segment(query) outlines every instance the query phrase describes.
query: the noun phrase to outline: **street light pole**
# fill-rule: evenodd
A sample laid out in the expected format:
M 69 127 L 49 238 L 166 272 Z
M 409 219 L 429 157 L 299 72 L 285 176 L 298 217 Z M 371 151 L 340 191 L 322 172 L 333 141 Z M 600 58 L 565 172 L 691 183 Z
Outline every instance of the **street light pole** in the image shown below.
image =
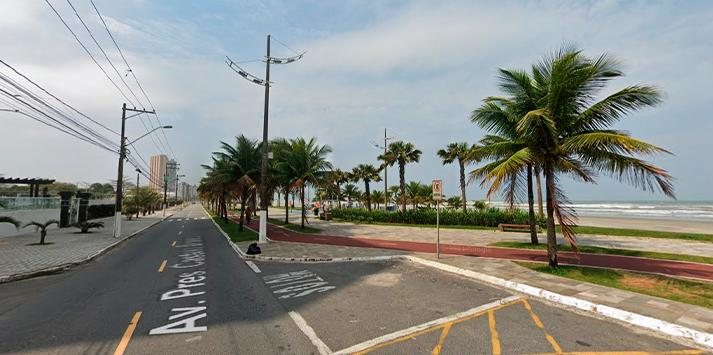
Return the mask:
M 268 150 L 268 119 L 269 99 L 270 77 L 270 34 L 267 35 L 266 64 L 265 91 L 264 106 L 263 135 L 262 157 L 261 170 L 260 197 L 260 207 L 259 234 L 259 243 L 265 243 L 267 240 L 266 234 L 268 213 L 267 214 L 268 205 L 267 190 Z
M 137 209 L 136 216 L 137 220 L 139 217 L 138 199 L 139 189 L 139 175 L 141 172 L 141 170 L 137 168 L 135 171 L 137 172 L 136 179 L 136 187 L 135 200 Z

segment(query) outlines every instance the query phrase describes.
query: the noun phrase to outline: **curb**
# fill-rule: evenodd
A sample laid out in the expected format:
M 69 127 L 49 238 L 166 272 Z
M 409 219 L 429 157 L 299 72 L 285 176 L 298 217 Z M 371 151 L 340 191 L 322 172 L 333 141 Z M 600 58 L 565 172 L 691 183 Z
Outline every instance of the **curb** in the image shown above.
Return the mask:
M 113 243 L 82 260 L 64 264 L 30 272 L 0 277 L 0 284 L 41 276 L 55 274 L 63 272 L 71 268 L 91 261 L 102 255 L 126 241 L 132 238 L 147 229 L 163 221 L 173 215 L 172 213 L 167 215 L 145 227 L 140 229 L 124 238 Z
M 403 260 L 409 261 L 497 286 L 558 304 L 571 307 L 608 318 L 673 337 L 682 339 L 713 350 L 713 334 L 700 331 L 662 320 L 601 304 L 595 303 L 577 298 L 563 295 L 547 290 L 521 283 L 511 281 L 466 269 L 409 255 L 378 256 L 373 257 L 335 258 L 303 258 L 267 257 L 245 254 L 211 218 L 214 225 L 223 235 L 234 250 L 244 259 L 248 259 L 264 261 L 293 262 L 325 262 L 374 261 Z
M 670 336 L 684 339 L 709 348 L 713 350 L 713 334 L 703 332 L 665 321 L 605 305 L 595 303 L 569 296 L 563 295 L 543 289 L 515 282 L 457 267 L 408 255 L 404 255 L 403 259 L 441 270 L 484 282 L 522 293 L 527 295 L 592 313 L 650 330 Z

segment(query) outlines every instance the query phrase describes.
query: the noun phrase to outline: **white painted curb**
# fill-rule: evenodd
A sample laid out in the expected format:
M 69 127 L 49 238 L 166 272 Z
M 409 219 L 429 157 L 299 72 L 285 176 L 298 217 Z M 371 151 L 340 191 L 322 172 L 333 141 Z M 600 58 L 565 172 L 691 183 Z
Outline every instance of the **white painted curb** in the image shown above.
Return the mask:
M 445 271 L 481 281 L 512 290 L 538 298 L 590 312 L 671 336 L 685 339 L 706 347 L 713 349 L 713 334 L 703 332 L 658 319 L 576 298 L 563 295 L 539 288 L 507 280 L 465 269 L 408 255 L 405 255 L 403 259 Z

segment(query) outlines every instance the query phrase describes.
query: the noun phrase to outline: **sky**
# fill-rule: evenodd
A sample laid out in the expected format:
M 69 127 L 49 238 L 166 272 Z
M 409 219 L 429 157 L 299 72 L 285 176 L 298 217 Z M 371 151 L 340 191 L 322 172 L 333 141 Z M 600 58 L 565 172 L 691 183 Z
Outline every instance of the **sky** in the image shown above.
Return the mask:
M 334 149 L 329 159 L 337 167 L 347 170 L 360 163 L 378 164 L 376 142 L 383 141 L 384 127 L 390 137 L 414 143 L 423 153 L 420 163 L 407 166 L 405 179 L 426 182 L 443 178 L 446 196 L 458 194 L 458 168 L 454 165 L 442 165 L 435 152 L 453 141 L 477 142 L 485 133 L 467 119 L 484 97 L 497 94 L 497 68 L 525 69 L 565 43 L 578 45 L 589 57 L 607 53 L 621 60 L 626 76 L 612 82 L 602 95 L 636 83 L 653 84 L 666 92 L 662 105 L 632 114 L 614 127 L 671 150 L 673 155 L 650 158 L 676 178 L 675 185 L 678 200 L 713 200 L 713 188 L 708 180 L 713 176 L 713 124 L 709 109 L 713 87 L 713 2 L 704 1 L 397 1 L 306 1 L 278 0 L 194 1 L 94 0 L 158 113 L 161 123 L 175 127 L 165 132 L 169 144 L 161 144 L 161 133 L 144 138 L 134 148 L 145 158 L 163 152 L 175 157 L 188 182 L 197 183 L 220 141 L 232 142 L 239 133 L 257 139 L 262 137 L 263 88 L 247 81 L 230 70 L 223 60 L 250 61 L 240 66 L 259 77 L 264 77 L 264 58 L 267 33 L 273 35 L 272 56 L 287 57 L 306 50 L 303 60 L 271 68 L 269 137 L 313 137 Z M 0 2 L 0 58 L 84 113 L 112 129 L 119 130 L 123 98 L 91 60 L 45 1 L 7 0 Z M 14 113 L 0 112 L 0 175 L 24 177 L 42 177 L 78 183 L 116 180 L 117 156 Z M 572 200 L 657 200 L 665 198 L 600 176 L 596 185 L 564 180 L 564 187 Z M 126 69 L 88 0 L 70 0 L 120 72 Z M 110 68 L 66 1 L 50 1 L 104 68 Z M 131 140 L 146 132 L 147 121 L 127 120 L 127 135 Z M 486 192 L 475 182 L 467 190 L 469 199 L 483 199 Z M 396 183 L 397 168 L 389 170 L 389 185 Z M 134 82 L 126 75 L 127 84 L 138 92 Z M 118 141 L 112 132 L 98 130 Z

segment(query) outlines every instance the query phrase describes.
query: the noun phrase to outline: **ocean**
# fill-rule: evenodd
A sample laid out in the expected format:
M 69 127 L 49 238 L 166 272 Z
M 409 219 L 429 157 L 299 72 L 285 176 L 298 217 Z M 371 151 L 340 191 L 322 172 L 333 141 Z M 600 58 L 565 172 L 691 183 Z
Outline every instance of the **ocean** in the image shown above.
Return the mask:
M 578 201 L 571 204 L 579 216 L 606 217 L 623 217 L 646 218 L 673 219 L 680 220 L 694 220 L 713 221 L 713 201 Z M 492 205 L 499 207 L 504 205 L 500 202 L 494 202 L 493 200 Z M 526 208 L 526 205 L 519 204 L 519 208 Z

